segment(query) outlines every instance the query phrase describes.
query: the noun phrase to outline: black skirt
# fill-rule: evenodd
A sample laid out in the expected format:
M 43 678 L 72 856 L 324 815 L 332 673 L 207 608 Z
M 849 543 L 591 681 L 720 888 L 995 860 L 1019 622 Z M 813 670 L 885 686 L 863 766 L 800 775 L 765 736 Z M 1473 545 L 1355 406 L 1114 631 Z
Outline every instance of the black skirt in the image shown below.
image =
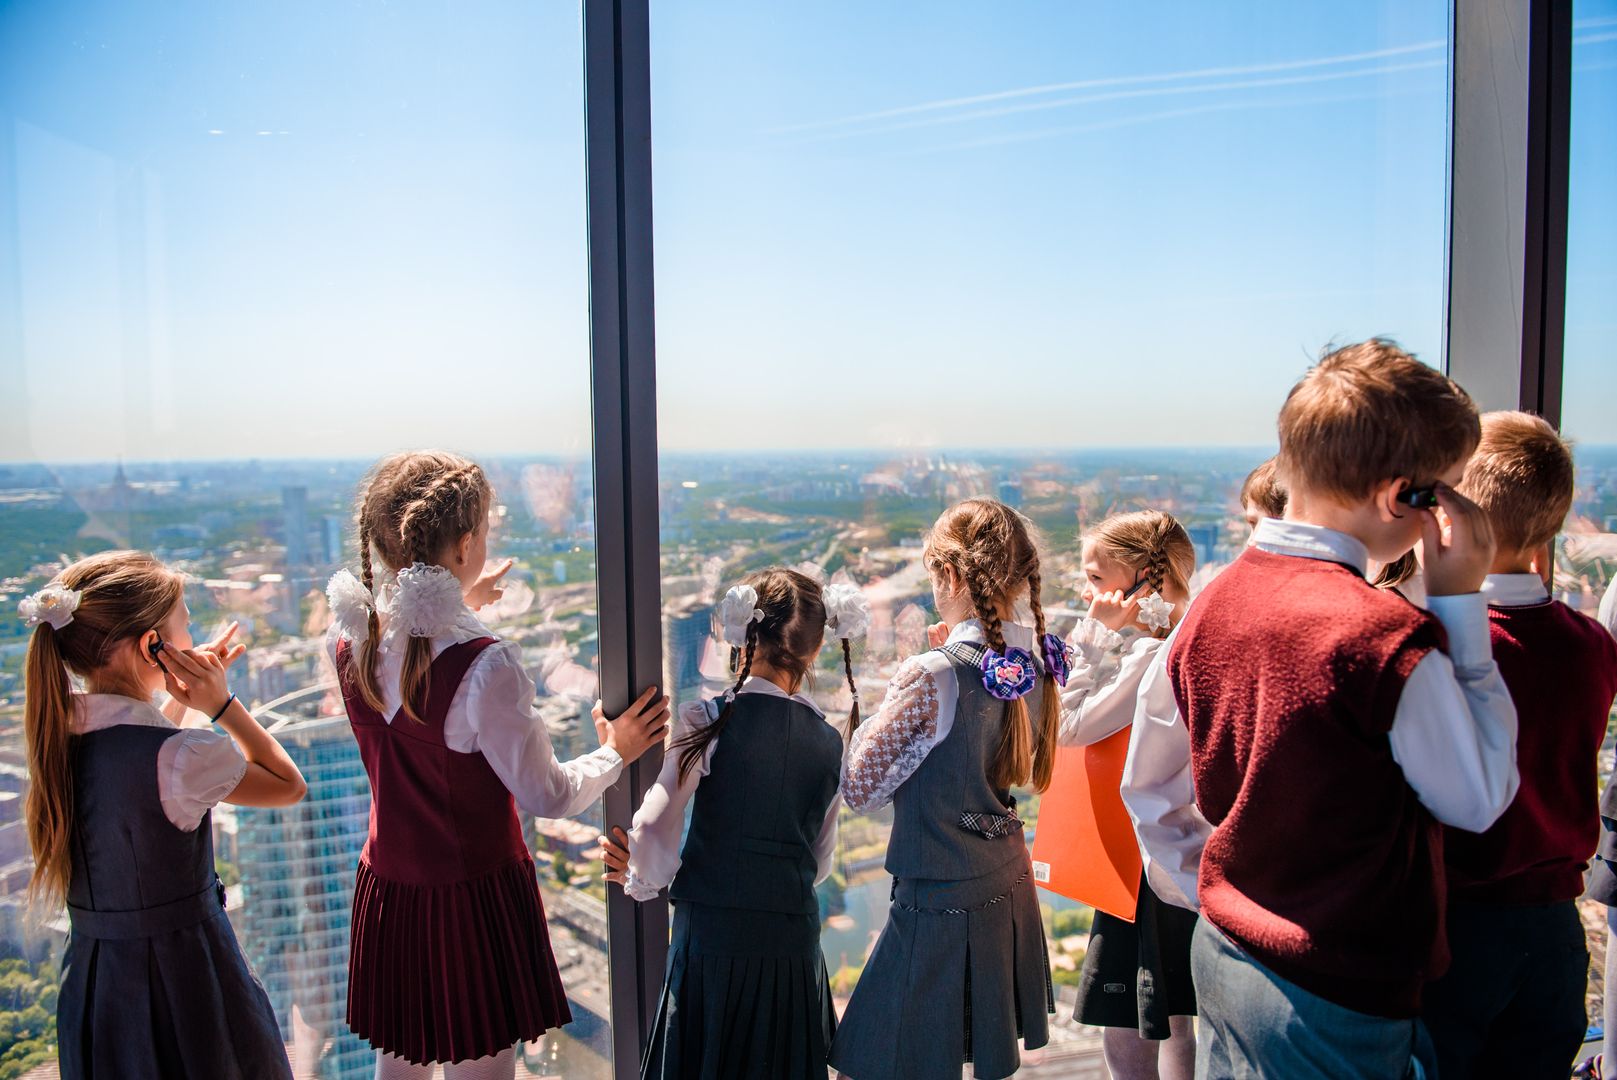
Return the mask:
M 1142 1039 L 1165 1040 L 1171 1036 L 1170 1016 L 1196 1016 L 1197 1008 L 1190 963 L 1190 946 L 1198 915 L 1158 899 L 1142 879 L 1134 924 L 1097 910 L 1081 975 L 1075 1021 L 1094 1026 L 1137 1029 Z
M 827 1073 L 826 1059 L 836 1025 L 828 978 L 819 942 L 819 917 L 716 907 L 686 901 L 675 904 L 667 976 L 641 1070 L 642 1080 L 823 1080 Z

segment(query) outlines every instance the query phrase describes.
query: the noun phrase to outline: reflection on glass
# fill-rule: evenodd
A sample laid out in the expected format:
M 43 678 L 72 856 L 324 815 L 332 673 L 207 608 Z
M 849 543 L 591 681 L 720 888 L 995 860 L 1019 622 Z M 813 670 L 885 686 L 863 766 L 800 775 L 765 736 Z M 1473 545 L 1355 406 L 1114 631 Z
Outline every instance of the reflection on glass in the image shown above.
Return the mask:
M 521 643 L 557 753 L 570 757 L 598 745 L 588 715 L 597 673 L 584 258 L 582 73 L 576 8 L 501 2 L 463 11 L 327 5 L 291 19 L 276 5 L 137 7 L 93 1 L 63 5 L 6 5 L 0 19 L 0 379 L 12 419 L 0 431 L 0 604 L 7 612 L 75 555 L 121 545 L 149 549 L 194 578 L 187 597 L 201 636 L 236 618 L 249 651 L 234 672 L 232 687 L 296 758 L 310 783 L 306 801 L 285 810 L 219 808 L 214 843 L 239 939 L 270 995 L 300 1077 L 370 1078 L 375 1055 L 345 1028 L 348 925 L 356 859 L 366 833 L 370 793 L 321 642 L 330 619 L 323 586 L 337 567 L 358 568 L 350 518 L 356 486 L 369 462 L 403 446 L 452 445 L 485 463 L 498 492 L 490 552 L 517 559 L 505 598 L 485 616 L 499 634 Z M 603 884 L 590 852 L 598 823 L 529 822 L 554 944 L 576 1022 L 523 1051 L 518 1076 L 607 1077 L 610 1057 Z M 19 897 L 31 864 L 17 807 L 26 776 L 21 748 L 23 628 L 0 618 L 0 957 L 14 957 L 44 987 L 62 934 L 26 934 Z M 12 1023 L 0 1047 L 7 1060 L 54 1056 L 53 1034 Z
M 1022 509 L 1045 533 L 1044 601 L 1054 631 L 1069 631 L 1080 614 L 1077 533 L 1114 510 L 1157 507 L 1181 519 L 1198 549 L 1198 585 L 1238 552 L 1247 535 L 1235 497 L 1245 473 L 1272 451 L 1275 415 L 1290 386 L 1324 345 L 1386 333 L 1435 361 L 1442 319 L 1447 9 L 1438 1 L 1309 9 L 1276 2 L 1222 8 L 1052 3 L 1017 10 L 838 4 L 797 12 L 653 6 L 652 25 L 664 624 L 669 685 L 682 700 L 724 688 L 727 654 L 710 635 L 711 606 L 724 587 L 760 565 L 812 563 L 867 590 L 875 623 L 855 659 L 866 714 L 935 616 L 919 546 L 926 527 L 953 500 L 987 494 Z M 844 1001 L 886 916 L 890 884 L 882 868 L 891 817 L 886 812 L 842 817 L 836 872 L 820 891 L 834 992 Z M 1051 1046 L 1029 1057 L 1024 1075 L 1061 1076 L 1099 1067 L 1099 1033 L 1070 1023 L 1089 912 L 1044 892 L 1059 995 Z M 837 649 L 825 649 L 812 691 L 833 718 L 849 707 Z M 1039 800 L 1021 802 L 1032 838 Z
M 1578 609 L 1594 615 L 1617 572 L 1617 374 L 1617 212 L 1617 74 L 1617 3 L 1612 0 L 1579 0 L 1574 6 L 1569 182 L 1569 219 L 1562 431 L 1573 440 L 1578 472 L 1576 500 L 1560 542 L 1557 563 L 1557 594 Z

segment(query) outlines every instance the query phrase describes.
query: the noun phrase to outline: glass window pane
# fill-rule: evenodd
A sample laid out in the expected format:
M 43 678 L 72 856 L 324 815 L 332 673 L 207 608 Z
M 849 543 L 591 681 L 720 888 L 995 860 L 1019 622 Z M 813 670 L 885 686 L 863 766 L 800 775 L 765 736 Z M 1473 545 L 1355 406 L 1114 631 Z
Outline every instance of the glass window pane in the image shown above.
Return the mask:
M 1573 56 L 1569 177 L 1569 215 L 1562 431 L 1574 441 L 1579 474 L 1576 501 L 1562 538 L 1557 583 L 1566 601 L 1594 615 L 1617 570 L 1617 408 L 1617 304 L 1617 204 L 1611 196 L 1617 189 L 1617 4 L 1609 0 L 1579 0 L 1574 7 Z
M 334 3 L 290 14 L 275 4 L 138 6 L 93 2 L 6 6 L 0 20 L 0 368 L 11 418 L 0 431 L 0 588 L 8 609 L 74 556 L 119 545 L 150 549 L 195 577 L 188 597 L 199 636 L 239 619 L 248 649 L 233 686 L 283 741 L 311 781 L 308 799 L 290 810 L 219 809 L 212 824 L 239 940 L 270 994 L 300 1076 L 371 1077 L 374 1055 L 344 1025 L 350 903 L 370 794 L 321 643 L 329 618 L 322 588 L 336 567 L 358 565 L 350 523 L 355 487 L 368 463 L 395 449 L 442 444 L 486 465 L 499 495 L 490 554 L 516 558 L 505 597 L 487 619 L 499 635 L 518 641 L 540 692 L 538 712 L 564 758 L 595 748 L 596 615 L 590 448 L 580 18 L 577 5 L 499 2 L 470 9 Z M 593 848 L 600 811 L 579 821 L 527 823 L 536 849 L 551 932 L 576 1021 L 523 1052 L 519 1075 L 608 1076 L 610 1052 L 603 888 Z M 29 864 L 14 799 L 0 793 L 0 889 L 7 947 L 40 959 L 44 944 L 23 940 L 16 915 Z M 0 629 L 0 735 L 11 792 L 21 787 L 22 627 L 9 618 Z
M 725 652 L 708 634 L 711 605 L 725 586 L 763 564 L 811 562 L 866 587 L 877 613 L 869 642 L 855 654 L 867 714 L 936 615 L 917 545 L 940 510 L 966 495 L 994 495 L 1018 507 L 1045 532 L 1044 597 L 1054 630 L 1068 632 L 1082 612 L 1077 534 L 1115 510 L 1154 507 L 1175 513 L 1191 531 L 1204 577 L 1238 553 L 1247 533 L 1235 500 L 1246 472 L 1273 451 L 1275 414 L 1293 382 L 1325 345 L 1386 333 L 1436 363 L 1443 319 L 1447 9 L 1440 0 L 1331 7 L 1061 4 L 1003 7 L 831 4 L 800 10 L 663 5 L 652 8 L 662 529 L 670 684 L 686 699 L 724 687 Z M 890 887 L 881 868 L 891 817 L 845 815 L 835 878 L 821 890 L 826 958 L 844 997 L 885 918 Z M 1037 1075 L 1057 1076 L 1095 1065 L 1099 1033 L 1070 1023 L 1086 921 L 1070 900 L 1042 891 L 1055 937 L 1059 1021 Z M 849 704 L 838 660 L 826 649 L 813 691 L 834 716 Z M 1023 800 L 1023 816 L 1036 827 L 1038 799 Z

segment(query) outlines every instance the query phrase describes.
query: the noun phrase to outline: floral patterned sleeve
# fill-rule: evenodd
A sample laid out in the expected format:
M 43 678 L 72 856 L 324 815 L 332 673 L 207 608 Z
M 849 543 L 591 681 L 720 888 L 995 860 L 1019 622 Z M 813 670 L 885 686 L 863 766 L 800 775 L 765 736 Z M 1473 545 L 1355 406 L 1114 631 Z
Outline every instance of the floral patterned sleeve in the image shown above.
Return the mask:
M 898 788 L 915 772 L 932 749 L 949 734 L 958 700 L 958 688 L 952 666 L 942 654 L 934 652 L 913 657 L 902 664 L 889 684 L 880 711 L 861 724 L 852 737 L 844 762 L 841 793 L 845 804 L 855 811 L 874 811 L 892 800 Z

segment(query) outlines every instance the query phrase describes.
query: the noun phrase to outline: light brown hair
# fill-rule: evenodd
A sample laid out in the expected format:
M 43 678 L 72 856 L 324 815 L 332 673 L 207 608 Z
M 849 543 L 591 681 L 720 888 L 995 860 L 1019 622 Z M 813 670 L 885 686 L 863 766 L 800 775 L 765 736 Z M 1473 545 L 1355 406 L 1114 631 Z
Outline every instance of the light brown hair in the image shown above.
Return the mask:
M 74 800 L 71 732 L 74 704 L 69 672 L 86 678 L 106 670 L 118 647 L 158 627 L 184 598 L 184 578 L 146 553 L 112 550 L 70 564 L 55 581 L 81 595 L 71 622 L 58 631 L 46 622 L 34 627 L 26 657 L 24 729 L 31 784 L 26 799 L 27 828 L 35 866 L 28 888 L 29 902 L 57 903 L 65 897 L 71 872 L 70 839 L 74 830 Z
M 678 739 L 671 748 L 679 751 L 679 777 L 682 782 L 701 759 L 708 746 L 719 737 L 731 716 L 735 695 L 750 676 L 755 659 L 760 658 L 798 683 L 807 677 L 811 663 L 823 644 L 826 616 L 821 584 L 801 572 L 781 567 L 772 567 L 747 575 L 740 584 L 751 586 L 757 593 L 757 608 L 764 616 L 748 623 L 741 656 L 732 656 L 732 670 L 739 658 L 738 677 L 716 720 Z M 849 683 L 853 686 L 851 659 L 845 647 L 844 653 Z M 857 701 L 851 724 L 857 723 Z
M 1284 487 L 1279 482 L 1276 457 L 1271 457 L 1252 470 L 1243 483 L 1239 496 L 1243 514 L 1247 505 L 1256 505 L 1267 517 L 1280 518 L 1284 516 L 1287 499 Z
M 978 618 L 983 624 L 989 648 L 1002 654 L 1006 651 L 999 609 L 1012 603 L 1026 588 L 1035 622 L 1035 654 L 1040 653 L 1047 625 L 1042 607 L 1040 557 L 1033 529 L 1025 519 L 1003 503 L 988 499 L 968 499 L 949 508 L 939 517 L 926 538 L 922 555 L 930 572 L 950 565 L 964 582 Z M 1028 783 L 1041 792 L 1048 788 L 1053 772 L 1060 713 L 1059 691 L 1052 672 L 1042 670 L 1041 712 L 1036 745 L 1025 698 L 1006 702 L 1001 738 L 989 773 L 995 787 L 1008 788 Z M 1040 655 L 1039 667 L 1046 668 Z
M 1541 548 L 1555 538 L 1571 508 L 1575 491 L 1575 470 L 1570 446 L 1546 420 L 1523 411 L 1497 411 L 1484 414 L 1481 419 L 1482 435 L 1476 451 L 1467 464 L 1460 486 L 1460 492 L 1477 503 L 1489 515 L 1500 551 L 1521 552 Z
M 1417 361 L 1391 341 L 1378 338 L 1330 351 L 1293 387 L 1279 415 L 1278 477 L 1289 491 L 1303 489 L 1350 501 L 1365 498 L 1378 482 L 1402 476 L 1417 484 L 1429 483 L 1471 453 L 1481 436 L 1476 408 L 1464 390 L 1440 372 Z
M 375 597 L 372 546 L 386 567 L 396 572 L 418 563 L 434 563 L 450 545 L 484 525 L 494 493 L 481 467 L 466 458 L 442 450 L 403 452 L 381 460 L 368 474 L 363 485 L 357 515 L 363 584 Z M 419 723 L 418 704 L 424 704 L 430 685 L 430 670 L 433 659 L 430 638 L 409 636 L 399 681 L 403 713 Z M 359 690 L 367 704 L 380 712 L 385 704 L 375 678 L 381 629 L 373 603 L 368 619 L 368 635 L 356 658 Z
M 1118 514 L 1108 517 L 1083 535 L 1082 542 L 1097 552 L 1144 577 L 1150 589 L 1174 604 L 1189 600 L 1189 581 L 1195 570 L 1195 549 L 1183 527 L 1172 515 L 1156 510 L 1144 510 Z M 1153 633 L 1157 638 L 1166 638 L 1170 630 L 1160 629 Z

